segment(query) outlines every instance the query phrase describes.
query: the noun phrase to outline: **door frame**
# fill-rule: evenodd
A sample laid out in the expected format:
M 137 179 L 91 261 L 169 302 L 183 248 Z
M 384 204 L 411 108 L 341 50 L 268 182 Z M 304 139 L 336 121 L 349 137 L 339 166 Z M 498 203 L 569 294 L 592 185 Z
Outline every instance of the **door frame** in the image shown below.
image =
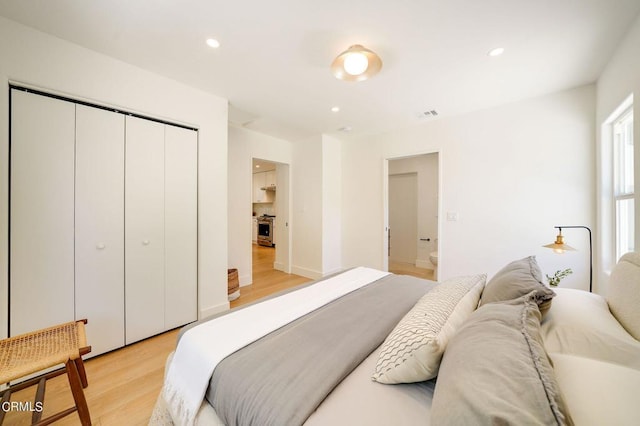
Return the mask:
M 382 159 L 382 225 L 380 228 L 380 236 L 382 244 L 381 259 L 382 270 L 387 272 L 389 268 L 388 253 L 389 247 L 388 243 L 389 221 L 389 161 L 394 160 L 398 160 L 422 156 L 432 154 L 438 154 L 438 188 L 437 192 L 438 202 L 438 218 L 437 222 L 438 236 L 438 243 L 436 249 L 438 252 L 438 269 L 442 265 L 443 255 L 441 248 L 441 244 L 443 235 L 442 231 L 443 203 L 443 168 L 442 149 L 438 149 L 428 150 L 420 152 L 394 156 L 388 156 Z
M 286 180 L 286 205 L 278 208 L 286 210 L 288 217 L 284 224 L 287 229 L 286 245 L 285 246 L 286 253 L 282 256 L 282 247 L 280 250 L 280 256 L 278 256 L 278 245 L 276 242 L 276 259 L 274 260 L 273 269 L 281 271 L 290 274 L 292 262 L 292 242 L 293 238 L 292 233 L 292 181 L 292 165 L 289 163 L 270 159 L 266 157 L 251 155 L 250 168 L 251 175 L 253 175 L 253 160 L 259 160 L 275 164 L 276 166 L 276 180 L 278 175 L 277 170 L 277 166 L 286 166 L 286 172 L 283 174 Z M 284 226 L 282 220 L 278 221 L 278 216 L 276 213 L 276 227 Z M 251 186 L 250 197 L 249 204 L 253 205 L 253 186 Z M 252 258 L 250 258 L 251 272 L 251 277 L 253 274 Z M 250 240 L 248 244 L 253 244 Z M 252 179 L 250 185 L 253 185 Z M 277 183 L 276 188 L 279 186 Z M 282 190 L 277 190 L 277 192 Z

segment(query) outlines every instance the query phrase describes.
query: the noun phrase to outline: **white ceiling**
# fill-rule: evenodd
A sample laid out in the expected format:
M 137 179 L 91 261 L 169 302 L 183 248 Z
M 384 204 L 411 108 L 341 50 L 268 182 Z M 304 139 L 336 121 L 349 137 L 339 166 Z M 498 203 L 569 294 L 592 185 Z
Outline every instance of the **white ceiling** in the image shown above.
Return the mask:
M 343 135 L 336 130 L 349 125 L 351 136 L 376 133 L 422 123 L 416 114 L 436 108 L 440 118 L 595 82 L 614 49 L 640 11 L 640 0 L 272 0 L 120 0 L 98 1 L 76 0 L 0 0 L 0 15 L 67 40 L 230 99 L 230 120 L 255 130 L 290 139 L 325 133 Z M 353 44 L 362 44 L 381 55 L 384 64 L 380 73 L 371 80 L 355 83 L 336 80 L 328 69 L 335 56 Z M 219 39 L 222 47 L 214 51 L 204 43 L 209 36 Z M 486 52 L 498 46 L 506 48 L 504 55 L 493 59 Z M 333 105 L 342 108 L 338 113 L 330 112 Z

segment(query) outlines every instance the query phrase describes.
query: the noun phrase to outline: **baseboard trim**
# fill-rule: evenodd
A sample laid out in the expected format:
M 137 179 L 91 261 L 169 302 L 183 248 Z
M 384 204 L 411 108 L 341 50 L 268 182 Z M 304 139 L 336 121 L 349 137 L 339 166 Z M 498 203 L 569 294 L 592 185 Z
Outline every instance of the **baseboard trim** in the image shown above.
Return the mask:
M 323 277 L 322 273 L 318 271 L 296 266 L 292 266 L 292 274 L 303 276 L 307 278 L 314 279 L 319 279 Z
M 290 273 L 285 269 L 284 264 L 285 263 L 279 262 L 274 262 L 274 266 L 273 264 L 274 269 L 287 273 Z
M 239 277 L 239 283 L 240 287 L 242 287 L 247 286 L 252 284 L 252 276 L 248 274 L 246 274 Z
M 341 272 L 345 271 L 346 270 L 342 268 L 338 268 L 331 271 L 323 273 L 323 277 L 325 277 Z
M 226 311 L 230 309 L 230 305 L 229 301 L 227 301 L 216 305 L 212 306 L 200 310 L 200 315 L 198 319 L 206 318 L 207 317 Z

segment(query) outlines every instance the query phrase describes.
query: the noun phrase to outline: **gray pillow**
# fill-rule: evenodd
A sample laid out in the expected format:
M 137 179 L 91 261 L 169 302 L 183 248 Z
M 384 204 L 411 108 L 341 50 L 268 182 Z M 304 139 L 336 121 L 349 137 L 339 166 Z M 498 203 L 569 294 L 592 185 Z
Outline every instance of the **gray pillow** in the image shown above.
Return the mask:
M 536 290 L 535 299 L 543 315 L 547 312 L 551 304 L 551 300 L 556 294 L 542 282 L 542 273 L 537 263 L 535 256 L 530 256 L 523 259 L 512 262 L 507 265 L 492 277 L 486 285 L 480 300 L 480 306 L 490 303 L 517 299 Z
M 567 410 L 540 336 L 540 313 L 533 292 L 519 299 L 486 304 L 473 313 L 448 344 L 442 360 L 433 398 L 431 425 L 505 425 L 512 424 L 569 425 L 573 424 Z

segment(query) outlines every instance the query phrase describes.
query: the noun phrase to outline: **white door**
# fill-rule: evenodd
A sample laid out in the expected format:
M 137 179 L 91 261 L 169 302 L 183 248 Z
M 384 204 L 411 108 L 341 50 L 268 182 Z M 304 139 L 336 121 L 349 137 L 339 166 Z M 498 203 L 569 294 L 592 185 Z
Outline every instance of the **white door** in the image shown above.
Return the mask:
M 126 343 L 128 344 L 164 331 L 165 284 L 164 279 L 164 124 L 128 116 L 126 120 L 125 177 L 125 259 Z
M 165 296 L 165 329 L 171 329 L 196 320 L 197 316 L 197 142 L 198 132 L 168 125 L 165 128 Z
M 417 243 L 418 239 L 417 230 L 417 173 L 405 173 L 407 174 L 389 175 L 389 226 L 390 230 L 389 249 L 389 260 L 414 264 L 417 256 Z
M 11 93 L 11 126 L 10 249 L 10 335 L 16 335 L 74 320 L 74 166 L 75 104 L 13 89 Z
M 124 143 L 124 115 L 77 104 L 76 121 L 75 262 L 75 319 L 88 318 L 87 338 L 92 348 L 91 357 L 124 346 Z
M 275 232 L 275 237 L 277 242 L 274 269 L 280 270 L 289 273 L 291 272 L 290 261 L 291 257 L 289 244 L 290 240 L 289 196 L 289 164 L 276 164 L 276 216 L 277 226 Z

